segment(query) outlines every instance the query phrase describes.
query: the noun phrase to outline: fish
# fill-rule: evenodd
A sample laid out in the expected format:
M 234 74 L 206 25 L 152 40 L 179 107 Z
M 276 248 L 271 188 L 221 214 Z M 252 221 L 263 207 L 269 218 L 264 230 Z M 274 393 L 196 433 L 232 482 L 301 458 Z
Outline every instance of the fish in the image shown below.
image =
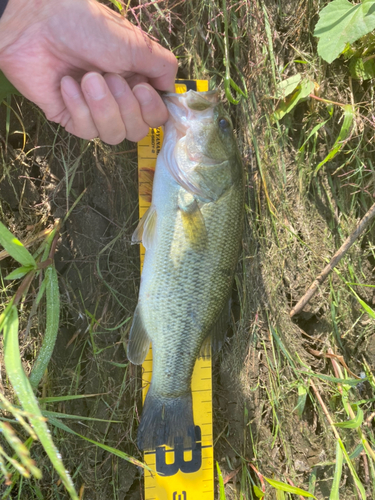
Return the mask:
M 198 92 L 190 90 L 182 94 L 169 93 L 162 97 L 170 114 L 164 128 L 164 141 L 157 159 L 153 184 L 151 205 L 139 223 L 132 237 L 132 243 L 142 242 L 146 249 L 137 305 L 129 335 L 127 354 L 129 360 L 136 365 L 143 363 L 151 343 L 153 359 L 152 378 L 145 400 L 138 431 L 137 443 L 140 450 L 153 450 L 162 445 L 173 446 L 177 443 L 183 443 L 184 448 L 194 447 L 194 424 L 192 404 L 191 381 L 195 362 L 200 353 L 205 354 L 211 341 L 213 354 L 220 349 L 224 342 L 229 322 L 232 285 L 241 247 L 244 215 L 244 172 L 230 116 L 219 99 L 218 91 Z

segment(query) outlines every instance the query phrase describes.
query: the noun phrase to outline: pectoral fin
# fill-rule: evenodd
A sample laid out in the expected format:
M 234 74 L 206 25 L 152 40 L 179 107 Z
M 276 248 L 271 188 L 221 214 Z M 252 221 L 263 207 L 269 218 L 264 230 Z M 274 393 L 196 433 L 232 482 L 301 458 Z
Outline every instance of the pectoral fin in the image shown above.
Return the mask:
M 193 195 L 185 191 L 181 191 L 179 194 L 178 204 L 181 214 L 182 221 L 185 237 L 194 249 L 201 250 L 207 247 L 207 232 L 204 219 L 198 204 Z
M 137 227 L 132 236 L 132 244 L 140 243 L 142 242 L 145 248 L 148 249 L 152 246 L 155 240 L 156 231 L 157 213 L 155 208 L 151 205 L 140 220 Z
M 140 312 L 140 306 L 138 305 L 136 309 L 134 314 L 132 326 L 130 331 L 129 338 L 127 353 L 128 359 L 134 364 L 138 365 L 142 364 L 148 352 L 150 345 L 151 341 L 143 325 Z
M 213 355 L 220 351 L 225 342 L 227 333 L 230 316 L 231 300 L 229 300 L 218 317 L 213 327 L 210 332 L 205 339 L 202 344 L 199 356 L 204 358 L 208 357 L 211 353 Z

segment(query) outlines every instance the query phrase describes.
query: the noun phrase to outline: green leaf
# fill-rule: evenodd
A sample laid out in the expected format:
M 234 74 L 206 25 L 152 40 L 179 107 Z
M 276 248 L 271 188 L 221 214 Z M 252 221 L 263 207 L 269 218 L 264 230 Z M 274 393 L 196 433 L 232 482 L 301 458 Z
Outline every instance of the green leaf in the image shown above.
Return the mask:
M 330 119 L 325 120 L 325 121 L 318 124 L 313 128 L 308 136 L 302 145 L 299 149 L 299 151 L 302 151 L 307 142 L 309 141 L 311 137 L 317 133 L 319 129 L 325 125 L 329 120 Z
M 313 377 L 330 382 L 337 384 L 337 383 L 349 385 L 347 386 L 355 386 L 359 384 L 364 382 L 368 378 L 364 379 L 344 378 L 339 378 L 322 374 L 306 371 L 301 371 L 302 374 Z
M 375 77 L 375 63 L 374 59 L 370 59 L 366 61 L 362 58 L 352 57 L 349 64 L 349 70 L 351 75 L 353 79 L 357 79 L 363 81 L 371 79 Z
M 298 399 L 297 404 L 293 411 L 297 410 L 297 414 L 301 419 L 304 410 L 307 396 L 307 392 L 306 388 L 302 385 L 298 385 Z
M 357 414 L 355 418 L 348 421 L 333 424 L 337 427 L 344 428 L 349 428 L 354 429 L 359 428 L 362 424 L 364 416 L 364 414 L 361 408 L 358 408 Z
M 29 419 L 32 426 L 52 464 L 59 475 L 65 487 L 73 500 L 78 500 L 78 496 L 74 488 L 71 478 L 66 470 L 58 452 L 54 444 L 50 433 L 44 418 L 42 415 L 30 383 L 23 370 L 18 340 L 18 330 L 19 326 L 17 308 L 13 305 L 6 316 L 3 324 L 4 340 L 4 363 L 7 375 L 24 411 L 28 413 Z
M 375 0 L 366 0 L 361 3 L 354 5 L 347 0 L 335 0 L 330 3 L 321 11 L 319 20 L 315 28 L 314 35 L 319 38 L 318 47 L 318 54 L 326 61 L 330 63 L 340 55 L 345 48 L 346 44 L 351 44 L 365 35 L 375 29 Z
M 254 494 L 255 494 L 257 498 L 262 499 L 263 499 L 263 498 L 265 494 L 257 485 L 253 485 Z
M 312 93 L 314 89 L 314 83 L 310 80 L 304 79 L 286 99 L 282 100 L 273 114 L 273 119 L 277 121 L 282 119 L 285 115 L 292 111 L 292 110 L 300 101 L 304 99 Z
M 218 476 L 219 486 L 219 499 L 222 500 L 226 500 L 225 490 L 224 485 L 223 477 L 219 466 L 219 464 L 216 460 L 216 467 Z
M 339 135 L 336 140 L 331 150 L 321 163 L 319 163 L 315 169 L 315 175 L 323 165 L 334 158 L 343 147 L 345 145 L 346 141 L 350 134 L 354 118 L 354 110 L 352 105 L 344 105 L 344 118 L 342 126 Z
M 303 496 L 316 499 L 316 497 L 312 494 L 301 489 L 282 482 L 268 478 L 264 476 L 262 477 L 272 486 L 276 489 L 294 494 L 302 495 Z
M 341 478 L 342 472 L 343 458 L 343 454 L 342 450 L 338 441 L 337 440 L 336 447 L 336 454 L 335 471 L 331 489 L 329 500 L 339 500 L 339 489 Z
M 110 0 L 113 5 L 118 8 L 118 9 L 121 13 L 123 11 L 123 7 L 120 1 L 116 0 Z
M 0 243 L 9 254 L 12 257 L 22 265 L 22 266 L 29 267 L 36 269 L 36 263 L 33 257 L 19 240 L 0 222 Z
M 41 348 L 30 375 L 29 379 L 31 386 L 36 389 L 49 363 L 56 341 L 59 326 L 60 304 L 57 273 L 53 266 L 49 266 L 46 271 L 44 280 L 46 284 L 45 292 L 46 294 L 46 327 L 45 334 Z
M 343 453 L 347 464 L 352 474 L 355 483 L 361 495 L 362 499 L 362 500 L 366 500 L 366 494 L 363 486 L 360 480 L 347 452 L 341 440 L 342 439 L 338 439 L 339 444 L 341 449 Z
M 359 303 L 363 308 L 368 315 L 372 318 L 375 319 L 375 311 L 364 301 L 359 297 L 353 289 L 349 286 L 350 289 L 353 294 Z
M 298 73 L 282 81 L 277 85 L 276 90 L 275 98 L 280 99 L 284 99 L 294 91 L 300 82 L 301 80 L 301 74 Z
M 12 280 L 19 279 L 26 275 L 28 272 L 33 270 L 34 268 L 34 266 L 24 266 L 17 268 L 4 278 L 4 279 L 8 280 Z
M 0 102 L 4 99 L 9 95 L 21 95 L 15 87 L 11 84 L 2 71 L 0 71 Z

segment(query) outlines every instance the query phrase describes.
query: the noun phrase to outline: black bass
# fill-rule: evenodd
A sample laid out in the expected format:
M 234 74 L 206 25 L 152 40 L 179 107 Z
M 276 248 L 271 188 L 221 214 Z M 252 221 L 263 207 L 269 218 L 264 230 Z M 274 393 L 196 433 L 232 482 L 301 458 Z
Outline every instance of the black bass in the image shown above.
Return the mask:
M 131 328 L 128 347 L 128 358 L 132 363 L 141 364 L 146 356 L 151 342 L 153 353 L 153 371 L 151 384 L 148 391 L 138 432 L 138 447 L 148 451 L 162 444 L 173 446 L 177 438 L 186 447 L 192 446 L 191 431 L 194 425 L 192 408 L 191 379 L 195 362 L 205 341 L 211 339 L 213 351 L 219 350 L 224 340 L 229 319 L 232 282 L 239 254 L 243 225 L 244 203 L 244 189 L 243 170 L 230 118 L 218 99 L 217 92 L 195 92 L 191 90 L 184 94 L 165 94 L 164 100 L 169 111 L 169 118 L 165 126 L 164 141 L 157 160 L 152 195 L 152 205 L 141 220 L 132 238 L 133 243 L 142 241 L 146 249 L 138 303 Z

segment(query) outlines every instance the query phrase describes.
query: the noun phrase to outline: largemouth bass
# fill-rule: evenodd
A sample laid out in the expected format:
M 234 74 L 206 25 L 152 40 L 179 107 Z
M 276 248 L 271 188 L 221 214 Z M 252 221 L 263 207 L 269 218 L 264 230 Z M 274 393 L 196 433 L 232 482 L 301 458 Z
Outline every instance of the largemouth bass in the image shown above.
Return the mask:
M 150 450 L 162 444 L 173 446 L 176 439 L 187 447 L 192 446 L 193 413 L 192 408 L 191 381 L 194 364 L 205 341 L 212 340 L 212 350 L 217 351 L 224 341 L 229 319 L 232 282 L 239 253 L 242 234 L 244 206 L 244 191 L 243 170 L 230 119 L 215 91 L 198 93 L 191 90 L 184 94 L 168 94 L 163 97 L 169 111 L 169 118 L 165 126 L 164 141 L 157 160 L 152 195 L 152 204 L 140 222 L 132 238 L 133 242 L 143 242 L 146 249 L 137 308 L 135 312 L 129 338 L 128 357 L 131 362 L 141 365 L 152 342 L 153 368 L 152 380 L 146 397 L 138 434 L 139 449 Z

